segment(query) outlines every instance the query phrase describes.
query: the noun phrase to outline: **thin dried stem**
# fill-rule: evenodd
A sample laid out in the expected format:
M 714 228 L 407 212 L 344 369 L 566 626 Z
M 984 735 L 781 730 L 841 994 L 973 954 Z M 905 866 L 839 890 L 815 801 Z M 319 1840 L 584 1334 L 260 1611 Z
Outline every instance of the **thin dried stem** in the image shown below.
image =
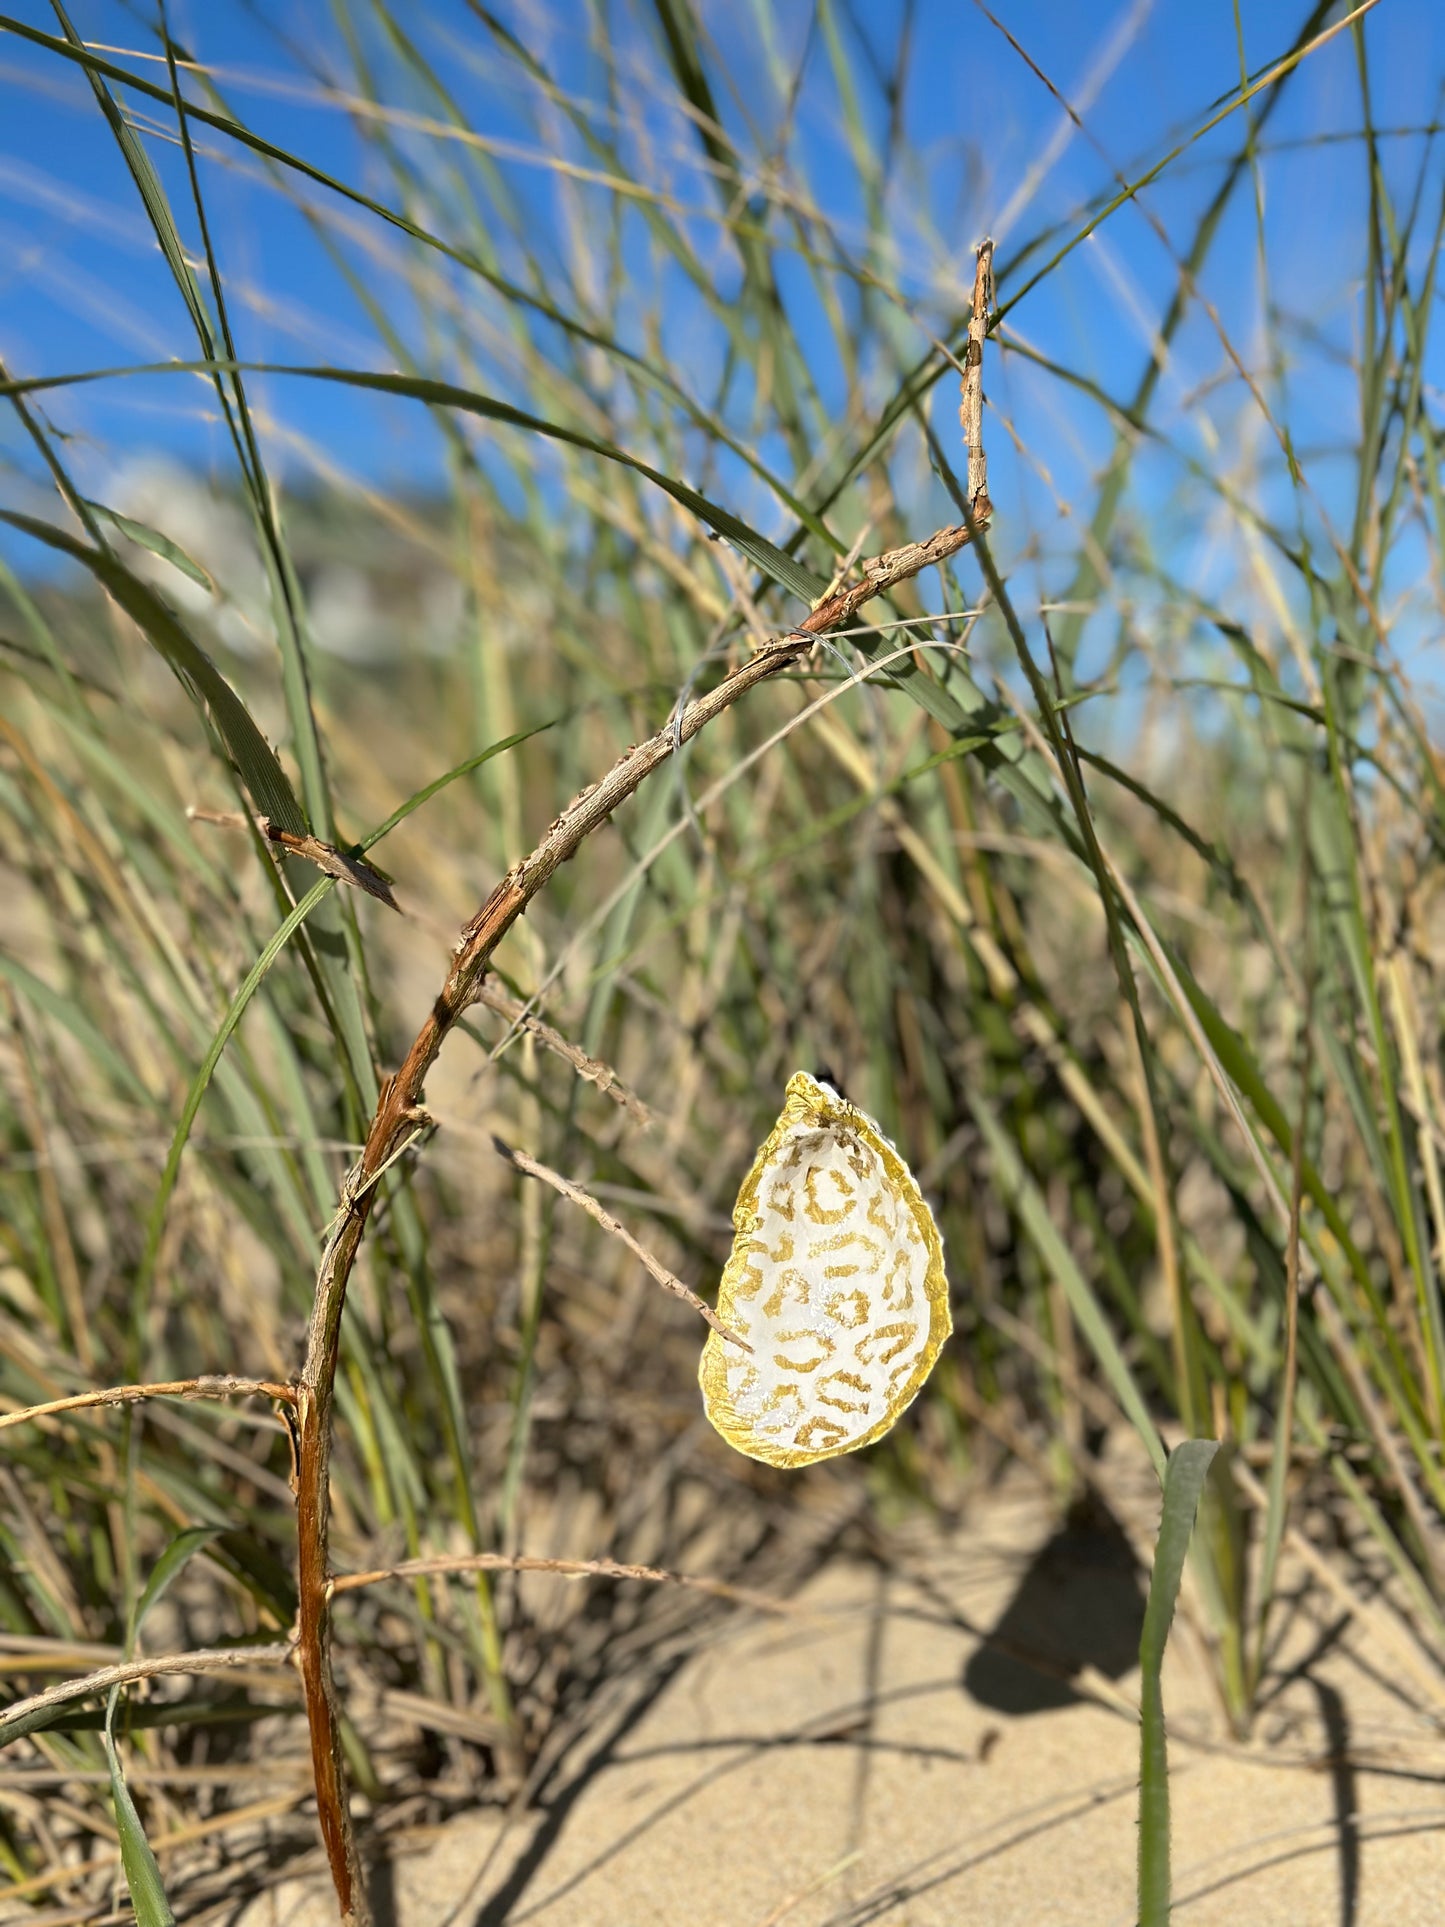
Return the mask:
M 108 1691 L 113 1687 L 155 1677 L 284 1666 L 292 1659 L 294 1648 L 290 1642 L 271 1645 L 208 1649 L 132 1660 L 104 1667 L 86 1676 L 61 1683 L 6 1707 L 0 1722 L 0 1745 L 18 1736 L 17 1729 L 28 1725 L 34 1715 L 50 1708 Z
M 725 1324 L 709 1306 L 648 1251 L 625 1227 L 585 1190 L 527 1154 L 516 1150 L 494 1136 L 494 1148 L 517 1170 L 548 1184 L 560 1194 L 576 1204 L 633 1253 L 657 1282 L 673 1295 L 690 1305 L 722 1337 L 751 1355 L 753 1349 L 742 1336 Z
M 786 1615 L 801 1610 L 789 1602 L 705 1576 L 690 1575 L 608 1559 L 572 1560 L 494 1553 L 429 1557 L 406 1561 L 392 1567 L 338 1577 L 331 1582 L 333 1595 L 389 1580 L 445 1573 L 465 1573 L 479 1571 L 508 1571 L 550 1573 L 573 1578 L 592 1577 L 677 1585 L 773 1614 Z
M 513 1030 L 524 1030 L 536 1037 L 543 1046 L 570 1064 L 580 1077 L 590 1082 L 625 1109 L 643 1128 L 652 1125 L 652 1115 L 647 1106 L 626 1088 L 610 1066 L 592 1057 L 531 1011 L 528 1005 L 492 982 L 486 982 L 479 989 L 476 1000 L 506 1019 Z
M 262 1396 L 290 1405 L 297 1399 L 294 1387 L 274 1381 L 248 1379 L 229 1375 L 206 1375 L 191 1379 L 101 1388 L 0 1414 L 0 1429 L 81 1409 L 134 1403 L 158 1397 L 176 1397 L 186 1400 Z
M 921 542 L 909 543 L 860 563 L 862 580 L 823 597 L 794 634 L 810 639 L 849 621 L 862 604 L 961 550 L 972 538 L 968 523 L 942 528 Z M 985 527 L 992 508 L 985 494 L 973 516 L 974 527 Z
M 256 813 L 250 819 L 263 839 L 285 854 L 311 862 L 336 881 L 360 889 L 393 910 L 401 913 L 388 880 L 358 853 L 343 851 L 334 844 L 309 834 L 298 834 L 279 825 L 263 813 Z M 249 819 L 239 812 L 217 812 L 190 805 L 187 810 L 189 820 L 230 828 L 245 827 Z

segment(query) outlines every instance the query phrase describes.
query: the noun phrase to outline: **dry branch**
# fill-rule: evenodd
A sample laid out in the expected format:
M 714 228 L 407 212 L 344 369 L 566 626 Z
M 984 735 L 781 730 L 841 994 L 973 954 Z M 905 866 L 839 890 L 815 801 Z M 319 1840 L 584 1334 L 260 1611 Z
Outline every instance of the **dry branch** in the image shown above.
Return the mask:
M 800 1609 L 789 1602 L 709 1577 L 681 1574 L 658 1568 L 624 1563 L 607 1558 L 575 1560 L 494 1553 L 466 1555 L 442 1555 L 409 1560 L 392 1567 L 338 1577 L 332 1583 L 333 1595 L 388 1580 L 440 1574 L 497 1571 L 548 1573 L 571 1578 L 606 1578 L 676 1585 L 776 1615 L 791 1615 Z
M 401 914 L 388 879 L 357 851 L 346 851 L 309 833 L 301 834 L 287 830 L 262 812 L 249 818 L 263 839 L 282 852 L 310 862 L 337 881 L 357 888 Z M 186 813 L 190 820 L 228 828 L 245 827 L 248 818 L 238 812 L 219 812 L 190 805 Z
M 580 1077 L 590 1082 L 625 1109 L 644 1128 L 650 1126 L 653 1117 L 646 1105 L 626 1088 L 610 1066 L 592 1057 L 539 1017 L 529 1005 L 492 983 L 485 983 L 479 988 L 476 1000 L 503 1017 L 515 1029 L 528 1031 L 546 1048 L 570 1064 Z
M 988 311 L 992 290 L 992 264 L 994 243 L 986 238 L 977 251 L 974 292 L 961 390 L 960 418 L 967 455 L 967 495 L 969 507 L 975 518 L 980 518 L 988 509 L 987 466 L 982 433 L 983 392 L 982 387 L 983 346 L 988 324 Z
M 335 1373 L 344 1294 L 377 1189 L 376 1179 L 424 1114 L 423 1085 L 447 1035 L 474 1001 L 498 944 L 554 874 L 642 783 L 701 731 L 753 689 L 788 667 L 823 634 L 849 621 L 864 602 L 962 549 L 988 521 L 992 507 L 982 490 L 969 502 L 968 520 L 861 564 L 861 580 L 823 597 L 794 631 L 773 640 L 645 742 L 627 749 L 607 773 L 570 803 L 530 853 L 506 873 L 461 932 L 449 972 L 399 1071 L 382 1086 L 361 1158 L 343 1185 L 337 1214 L 319 1268 L 306 1352 L 297 1390 L 298 1655 L 305 1691 L 321 1830 L 345 1927 L 365 1927 L 370 1918 L 349 1811 L 338 1708 L 330 1660 L 329 1481 Z M 980 358 L 965 374 L 980 386 L 984 300 L 979 299 L 973 324 L 980 329 Z M 987 290 L 986 252 L 981 250 L 976 290 Z
M 98 1670 L 79 1679 L 63 1682 L 6 1707 L 0 1721 L 0 1746 L 8 1742 L 37 1712 L 109 1691 L 112 1687 L 156 1677 L 284 1666 L 292 1657 L 294 1648 L 289 1644 L 207 1649 L 122 1662 Z
M 624 1226 L 584 1189 L 528 1155 L 507 1146 L 500 1138 L 493 1137 L 494 1148 L 519 1172 L 539 1179 L 576 1204 L 631 1251 L 659 1284 L 698 1312 L 712 1329 L 725 1339 L 751 1354 L 753 1349 L 741 1335 L 725 1324 L 709 1306 L 648 1251 Z
M 159 1397 L 176 1397 L 186 1400 L 213 1399 L 260 1395 L 288 1405 L 295 1401 L 295 1388 L 273 1381 L 248 1379 L 230 1375 L 205 1375 L 194 1379 L 105 1387 L 0 1414 L 0 1429 L 76 1410 L 133 1403 Z

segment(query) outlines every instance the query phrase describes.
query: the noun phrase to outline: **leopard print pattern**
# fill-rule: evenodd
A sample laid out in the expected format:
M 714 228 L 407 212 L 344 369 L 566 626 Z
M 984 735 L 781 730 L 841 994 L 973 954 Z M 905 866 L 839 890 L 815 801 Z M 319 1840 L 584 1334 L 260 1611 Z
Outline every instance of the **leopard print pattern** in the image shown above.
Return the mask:
M 784 1109 L 742 1186 L 733 1214 L 736 1237 L 719 1286 L 718 1318 L 752 1347 L 751 1356 L 713 1330 L 707 1337 L 699 1372 L 707 1417 L 724 1439 L 747 1456 L 784 1468 L 803 1465 L 860 1448 L 883 1435 L 920 1390 L 952 1328 L 941 1239 L 928 1206 L 907 1165 L 873 1122 L 826 1084 L 801 1071 L 789 1081 Z

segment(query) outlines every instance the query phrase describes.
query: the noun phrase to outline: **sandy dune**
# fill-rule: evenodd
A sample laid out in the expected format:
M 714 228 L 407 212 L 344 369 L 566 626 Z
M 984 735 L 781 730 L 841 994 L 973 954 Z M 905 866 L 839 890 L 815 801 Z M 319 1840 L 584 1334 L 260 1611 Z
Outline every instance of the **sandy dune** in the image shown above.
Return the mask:
M 571 1927 L 866 1927 L 959 1927 L 1131 1927 L 1137 1778 L 1133 1659 L 1145 1583 L 1129 1545 L 1147 1543 L 1149 1485 L 1132 1475 L 1120 1497 L 1128 1531 L 1096 1504 L 1063 1523 L 1021 1476 L 946 1535 L 921 1527 L 890 1536 L 884 1558 L 835 1560 L 808 1585 L 784 1619 L 740 1613 L 614 1708 L 555 1766 L 535 1810 L 510 1822 L 484 1812 L 409 1841 L 375 1882 L 379 1919 L 405 1927 Z M 1418 1711 L 1419 1692 L 1362 1622 L 1302 1578 L 1253 1741 L 1229 1741 L 1193 1623 L 1177 1625 L 1166 1680 L 1173 1774 L 1176 1918 L 1192 1927 L 1401 1927 L 1440 1920 L 1445 1847 L 1445 1739 Z M 308 1927 L 335 1919 L 325 1883 L 295 1882 L 248 1908 L 244 1927 Z

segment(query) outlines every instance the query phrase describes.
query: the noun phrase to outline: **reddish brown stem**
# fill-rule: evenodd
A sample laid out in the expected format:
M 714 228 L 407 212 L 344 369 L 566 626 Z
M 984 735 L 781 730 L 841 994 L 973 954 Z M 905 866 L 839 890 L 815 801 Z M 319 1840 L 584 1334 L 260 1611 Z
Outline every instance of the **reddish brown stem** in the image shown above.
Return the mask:
M 349 1811 L 337 1700 L 330 1659 L 329 1485 L 333 1392 L 342 1305 L 380 1174 L 420 1119 L 424 1081 L 447 1035 L 472 1002 L 499 942 L 560 865 L 673 753 L 757 685 L 793 663 L 817 636 L 848 621 L 863 602 L 955 552 L 971 540 L 968 526 L 956 526 L 861 564 L 860 579 L 821 599 L 797 630 L 760 651 L 648 741 L 626 751 L 601 780 L 577 797 L 551 826 L 533 851 L 504 876 L 462 931 L 446 981 L 396 1075 L 383 1086 L 360 1161 L 343 1187 L 338 1214 L 320 1266 L 305 1359 L 298 1388 L 299 1451 L 296 1484 L 298 1547 L 298 1653 L 309 1720 L 320 1823 L 344 1924 L 363 1927 L 370 1919 Z M 987 521 L 987 496 L 973 503 L 975 527 Z

